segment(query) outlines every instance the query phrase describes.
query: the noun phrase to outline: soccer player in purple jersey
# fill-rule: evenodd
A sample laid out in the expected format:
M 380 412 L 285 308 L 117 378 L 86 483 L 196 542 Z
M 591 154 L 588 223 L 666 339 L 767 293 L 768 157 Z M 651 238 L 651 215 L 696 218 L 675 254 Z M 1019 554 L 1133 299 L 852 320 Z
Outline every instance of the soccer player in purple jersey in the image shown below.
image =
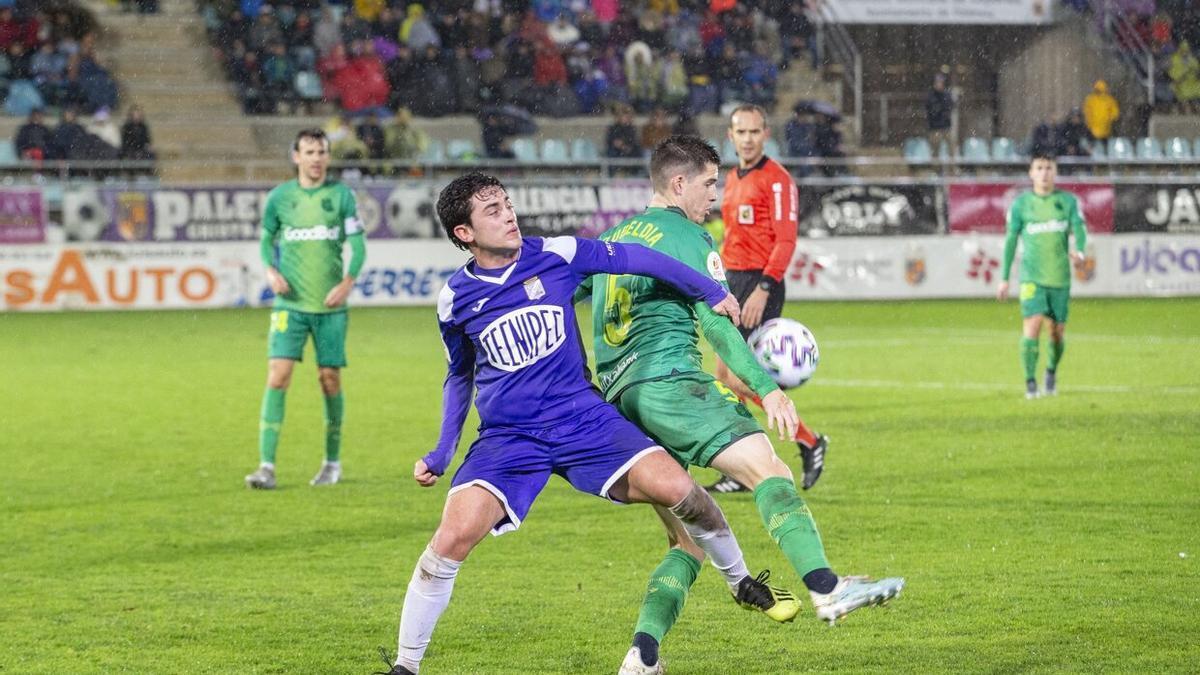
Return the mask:
M 424 487 L 433 486 L 451 463 L 469 407 L 472 389 L 478 387 L 475 403 L 481 421 L 480 433 L 454 477 L 439 526 L 417 562 L 403 603 L 396 660 L 388 659 L 393 675 L 417 673 L 438 619 L 447 606 L 458 570 L 470 552 L 490 530 L 494 536 L 517 529 L 552 473 L 562 476 L 576 489 L 619 503 L 648 502 L 678 518 L 719 570 L 770 597 L 762 583 L 750 577 L 733 533 L 713 499 L 658 445 L 619 414 L 584 377 L 585 359 L 578 338 L 571 296 L 582 279 L 597 272 L 650 275 L 669 284 L 682 295 L 738 322 L 739 306 L 722 284 L 676 260 L 644 247 L 564 237 L 523 239 L 505 187 L 494 177 L 472 172 L 451 182 L 440 194 L 436 210 L 451 242 L 475 256 L 452 275 L 439 295 L 437 306 L 439 325 L 449 363 L 443 390 L 443 418 L 437 447 L 414 464 L 414 479 Z

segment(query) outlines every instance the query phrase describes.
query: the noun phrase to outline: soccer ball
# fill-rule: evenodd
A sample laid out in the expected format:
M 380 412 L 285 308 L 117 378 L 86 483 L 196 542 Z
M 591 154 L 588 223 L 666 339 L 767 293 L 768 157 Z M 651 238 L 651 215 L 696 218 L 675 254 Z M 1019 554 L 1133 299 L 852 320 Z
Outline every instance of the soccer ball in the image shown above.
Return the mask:
M 814 336 L 808 328 L 796 321 L 777 317 L 766 322 L 753 331 L 748 340 L 749 345 L 759 363 L 782 389 L 796 388 L 808 381 L 815 373 L 819 360 L 819 350 Z

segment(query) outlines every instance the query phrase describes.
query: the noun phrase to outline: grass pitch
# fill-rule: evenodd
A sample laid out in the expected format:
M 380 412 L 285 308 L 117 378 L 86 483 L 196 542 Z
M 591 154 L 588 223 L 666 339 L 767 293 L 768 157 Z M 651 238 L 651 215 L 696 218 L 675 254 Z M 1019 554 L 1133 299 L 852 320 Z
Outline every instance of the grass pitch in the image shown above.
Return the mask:
M 1016 302 L 825 303 L 788 306 L 786 313 L 813 328 L 823 353 L 817 378 L 793 394 L 806 421 L 833 438 L 825 475 L 807 497 L 837 571 L 908 577 L 908 588 L 889 608 L 858 611 L 833 630 L 811 617 L 786 627 L 736 608 L 715 571 L 705 569 L 662 653 L 673 673 L 912 672 L 1194 672 L 1200 660 L 1200 583 L 1200 300 L 1075 300 L 1056 399 L 1023 400 Z M 265 375 L 266 310 L 159 313 L 0 315 L 0 545 L 0 672 L 91 672 L 366 673 L 377 667 L 376 645 L 394 650 L 399 610 L 412 567 L 438 520 L 448 481 L 426 491 L 411 481 L 411 464 L 431 446 L 438 430 L 443 359 L 431 308 L 351 311 L 342 485 L 326 490 L 306 485 L 321 461 L 321 402 L 311 360 L 297 367 L 279 453 L 279 491 L 249 492 L 241 479 L 256 466 L 258 412 Z M 519 532 L 485 541 L 465 565 L 424 665 L 423 673 L 613 673 L 625 653 L 646 578 L 663 553 L 663 537 L 649 508 L 608 506 L 553 479 Z M 775 580 L 800 592 L 803 586 L 764 533 L 749 495 L 720 498 L 753 568 L 771 567 Z M 776 443 L 781 456 L 797 467 L 794 446 Z

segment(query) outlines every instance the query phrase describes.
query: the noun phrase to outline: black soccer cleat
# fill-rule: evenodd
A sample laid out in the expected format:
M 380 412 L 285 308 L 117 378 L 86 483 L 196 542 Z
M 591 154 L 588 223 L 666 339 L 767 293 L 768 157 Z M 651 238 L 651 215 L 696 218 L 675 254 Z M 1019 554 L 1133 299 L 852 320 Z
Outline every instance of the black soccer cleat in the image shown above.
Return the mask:
M 807 490 L 814 486 L 822 474 L 825 455 L 828 447 L 828 437 L 819 433 L 815 444 L 811 448 L 798 441 L 803 468 L 803 474 L 802 489 Z
M 390 668 L 388 671 L 374 671 L 372 675 L 417 675 L 414 672 L 398 664 L 393 664 L 393 660 L 388 654 L 384 647 L 379 647 L 379 653 L 386 666 Z
M 705 487 L 706 491 L 718 494 L 724 494 L 742 492 L 750 492 L 750 489 L 728 476 L 722 475 L 720 479 L 714 483 Z

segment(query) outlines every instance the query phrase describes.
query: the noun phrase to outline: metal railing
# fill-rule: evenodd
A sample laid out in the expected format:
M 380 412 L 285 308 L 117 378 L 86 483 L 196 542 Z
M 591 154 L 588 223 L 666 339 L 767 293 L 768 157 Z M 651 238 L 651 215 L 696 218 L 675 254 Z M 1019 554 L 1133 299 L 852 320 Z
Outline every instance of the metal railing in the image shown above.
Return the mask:
M 1108 40 L 1109 48 L 1134 74 L 1146 93 L 1146 101 L 1153 105 L 1156 100 L 1156 65 L 1154 52 L 1145 41 L 1114 0 L 1092 0 L 1089 5 L 1098 18 L 1100 30 Z
M 819 51 L 825 58 L 835 61 L 841 65 L 843 84 L 852 92 L 852 119 L 856 138 L 861 138 L 863 130 L 862 126 L 863 112 L 863 88 L 862 57 L 849 32 L 842 23 L 830 3 L 818 0 L 812 5 L 812 12 L 817 20 Z

